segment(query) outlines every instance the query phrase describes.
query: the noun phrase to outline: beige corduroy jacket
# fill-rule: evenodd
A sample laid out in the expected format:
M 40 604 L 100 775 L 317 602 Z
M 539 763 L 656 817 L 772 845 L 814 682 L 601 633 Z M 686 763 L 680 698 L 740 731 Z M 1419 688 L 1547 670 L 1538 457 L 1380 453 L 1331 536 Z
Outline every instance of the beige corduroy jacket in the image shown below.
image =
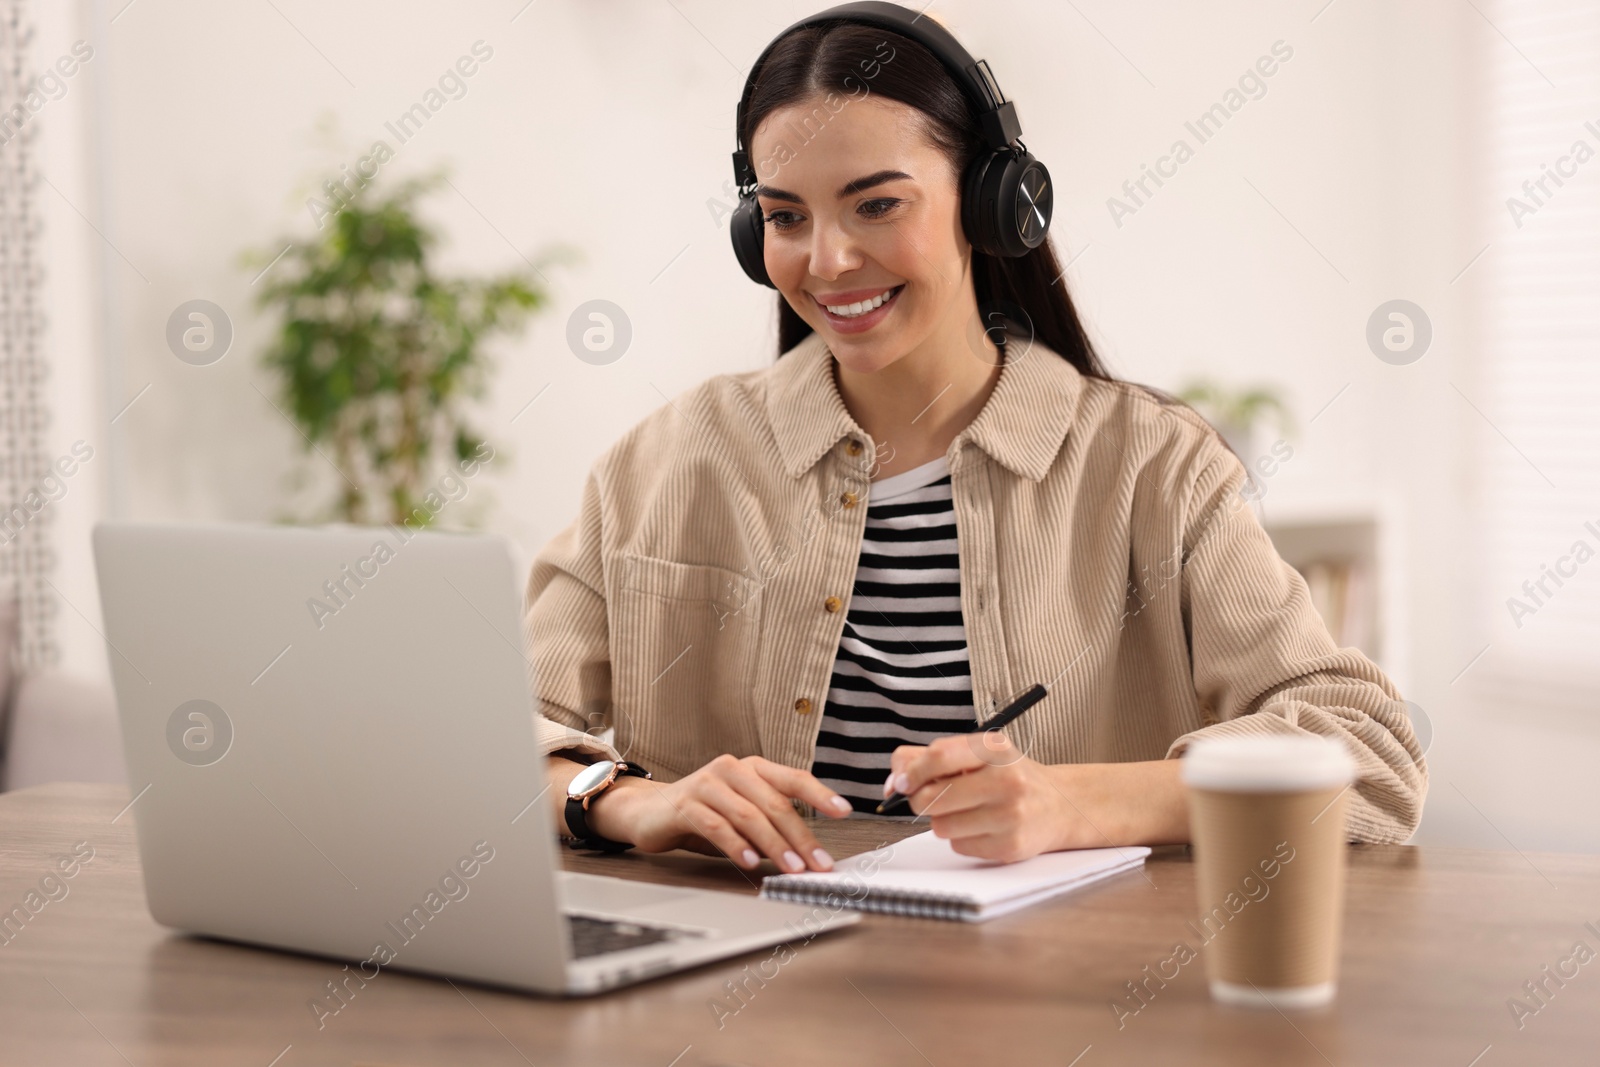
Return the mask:
M 986 404 L 949 450 L 974 703 L 983 717 L 1034 682 L 1047 683 L 1050 695 L 1007 732 L 1034 758 L 1045 763 L 1135 761 L 1177 757 L 1196 736 L 1307 732 L 1344 738 L 1358 760 L 1361 776 L 1349 803 L 1349 836 L 1374 843 L 1405 840 L 1419 823 L 1428 774 L 1403 701 L 1386 675 L 1358 649 L 1336 647 L 1296 571 L 1280 559 L 1242 492 L 1245 468 L 1198 415 L 1129 384 L 1088 378 L 1038 342 L 1004 368 Z M 716 376 L 645 418 L 602 456 L 588 476 L 578 518 L 539 553 L 527 587 L 527 626 L 542 748 L 634 759 L 659 778 L 676 780 L 725 752 L 809 769 L 862 542 L 875 456 L 894 442 L 875 442 L 852 420 L 837 390 L 829 349 L 815 333 L 763 370 Z

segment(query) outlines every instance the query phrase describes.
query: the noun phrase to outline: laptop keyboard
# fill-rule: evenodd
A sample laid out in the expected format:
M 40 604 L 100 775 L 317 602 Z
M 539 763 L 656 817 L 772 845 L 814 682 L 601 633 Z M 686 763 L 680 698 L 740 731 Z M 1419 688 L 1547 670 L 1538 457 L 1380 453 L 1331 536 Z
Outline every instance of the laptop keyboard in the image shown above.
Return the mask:
M 679 928 L 655 926 L 636 922 L 613 920 L 584 915 L 566 913 L 565 917 L 575 958 L 584 958 L 658 943 L 703 935 L 695 931 Z

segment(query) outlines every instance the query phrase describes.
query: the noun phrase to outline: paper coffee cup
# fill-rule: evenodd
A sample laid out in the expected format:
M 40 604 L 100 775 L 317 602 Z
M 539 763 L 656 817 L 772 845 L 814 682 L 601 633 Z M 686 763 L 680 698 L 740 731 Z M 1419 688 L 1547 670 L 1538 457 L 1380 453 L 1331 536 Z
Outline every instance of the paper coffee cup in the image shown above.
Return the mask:
M 1335 996 L 1342 921 L 1346 852 L 1345 806 L 1357 766 L 1345 745 L 1339 740 L 1311 735 L 1197 739 L 1184 755 L 1181 776 L 1187 787 L 1200 916 L 1194 932 L 1201 938 L 1212 997 L 1228 1004 L 1301 1008 L 1327 1004 Z

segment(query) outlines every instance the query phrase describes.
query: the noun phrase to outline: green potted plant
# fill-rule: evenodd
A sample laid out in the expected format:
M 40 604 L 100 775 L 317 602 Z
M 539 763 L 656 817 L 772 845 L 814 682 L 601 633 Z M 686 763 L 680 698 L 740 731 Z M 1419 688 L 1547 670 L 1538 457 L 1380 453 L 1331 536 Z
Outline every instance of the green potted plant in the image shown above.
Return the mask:
M 319 518 L 354 523 L 390 522 L 419 528 L 433 523 L 445 498 L 438 487 L 494 458 L 493 446 L 468 420 L 467 406 L 485 392 L 490 365 L 483 344 L 490 336 L 515 330 L 549 299 L 534 277 L 538 268 L 482 278 L 443 276 L 429 259 L 438 237 L 416 214 L 416 200 L 445 180 L 442 173 L 383 186 L 369 181 L 347 197 L 313 236 L 279 240 L 273 248 L 291 245 L 261 281 L 258 305 L 279 317 L 276 333 L 260 359 L 278 378 L 278 402 L 300 431 L 306 450 L 318 452 L 338 470 L 338 494 Z M 257 264 L 269 262 L 269 252 L 246 256 Z
M 1288 407 L 1273 389 L 1265 386 L 1256 386 L 1227 389 L 1208 379 L 1195 379 L 1176 393 L 1180 399 L 1197 409 L 1218 431 L 1238 456 L 1247 464 L 1263 451 L 1258 436 L 1266 425 L 1272 425 L 1279 433 L 1288 434 L 1293 432 L 1293 419 Z

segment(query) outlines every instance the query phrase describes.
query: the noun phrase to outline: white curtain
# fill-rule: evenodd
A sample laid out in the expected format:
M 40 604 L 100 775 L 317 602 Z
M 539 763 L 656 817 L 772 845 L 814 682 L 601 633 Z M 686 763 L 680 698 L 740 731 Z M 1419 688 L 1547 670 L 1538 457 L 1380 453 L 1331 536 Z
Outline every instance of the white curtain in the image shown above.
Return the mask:
M 25 671 L 55 662 L 58 655 L 52 622 L 58 606 L 48 576 L 55 563 L 49 530 L 53 513 L 40 479 L 48 475 L 50 460 L 44 444 L 50 418 L 45 391 L 47 368 L 41 349 L 42 319 L 38 300 L 41 280 L 38 186 L 33 143 L 38 128 L 32 116 L 44 104 L 35 87 L 30 45 L 33 33 L 25 0 L 0 0 L 0 509 L 0 572 L 5 602 L 15 605 L 18 633 L 15 649 L 17 666 Z

